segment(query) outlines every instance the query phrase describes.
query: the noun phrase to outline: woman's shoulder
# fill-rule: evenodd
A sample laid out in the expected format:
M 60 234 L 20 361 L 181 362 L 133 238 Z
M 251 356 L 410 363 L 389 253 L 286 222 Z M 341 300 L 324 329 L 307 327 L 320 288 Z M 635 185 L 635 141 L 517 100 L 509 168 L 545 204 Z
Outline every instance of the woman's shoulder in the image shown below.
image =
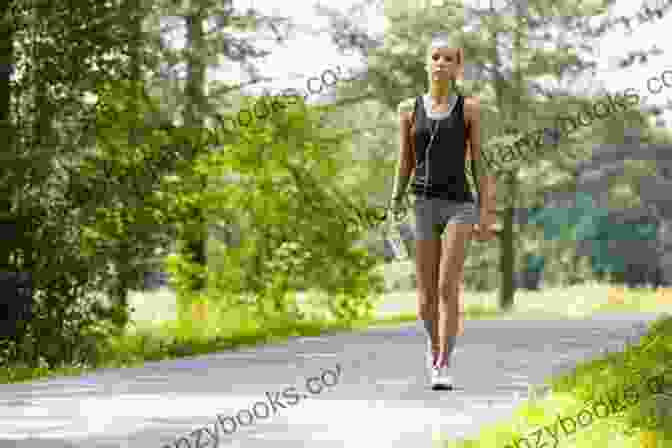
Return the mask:
M 476 112 L 480 111 L 481 106 L 479 98 L 477 96 L 473 96 L 463 95 L 464 106 L 467 111 L 471 111 Z
M 465 104 L 468 104 L 472 106 L 475 105 L 479 105 L 480 103 L 479 97 L 475 95 L 461 94 L 463 98 Z
M 404 112 L 409 113 L 413 112 L 415 105 L 416 98 L 414 96 L 413 98 L 409 98 L 402 100 L 399 104 L 397 109 L 399 114 Z

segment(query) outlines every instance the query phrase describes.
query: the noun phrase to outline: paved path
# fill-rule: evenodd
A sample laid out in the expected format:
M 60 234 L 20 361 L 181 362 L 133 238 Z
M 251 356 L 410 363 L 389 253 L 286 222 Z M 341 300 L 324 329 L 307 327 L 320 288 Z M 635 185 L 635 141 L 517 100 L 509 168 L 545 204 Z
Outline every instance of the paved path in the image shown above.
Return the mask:
M 370 447 L 383 448 L 432 447 L 432 437 L 441 433 L 453 438 L 476 433 L 480 426 L 507 417 L 528 392 L 528 384 L 540 384 L 546 376 L 568 370 L 575 362 L 596 356 L 606 348 L 618 352 L 639 322 L 649 322 L 657 316 L 651 314 L 601 315 L 585 320 L 467 320 L 465 335 L 459 339 L 454 374 L 459 390 L 434 393 L 426 387 L 423 365 L 423 338 L 414 325 L 310 338 L 294 338 L 281 344 L 201 356 L 193 358 L 149 363 L 137 368 L 102 370 L 84 377 L 55 379 L 15 385 L 0 385 L 0 448 L 160 448 L 205 426 L 220 439 L 217 445 L 204 431 L 188 437 L 177 447 L 312 448 Z M 306 393 L 306 379 L 330 369 L 337 371 L 336 364 L 341 369 L 337 384 L 291 406 L 293 397 L 279 398 L 286 408 L 226 435 L 219 424 L 215 433 L 216 413 L 225 418 L 266 399 L 266 391 L 272 396 L 292 386 L 302 395 Z M 261 404 L 255 408 L 261 417 L 266 412 Z M 248 414 L 242 413 L 242 422 L 247 423 Z

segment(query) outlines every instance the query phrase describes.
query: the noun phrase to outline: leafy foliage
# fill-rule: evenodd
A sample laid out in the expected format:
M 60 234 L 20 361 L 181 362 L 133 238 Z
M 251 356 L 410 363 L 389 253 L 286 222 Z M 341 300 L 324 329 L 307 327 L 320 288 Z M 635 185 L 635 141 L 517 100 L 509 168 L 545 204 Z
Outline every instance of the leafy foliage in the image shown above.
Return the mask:
M 346 163 L 340 160 L 340 149 L 345 133 L 323 127 L 317 114 L 301 103 L 266 121 L 264 125 L 244 129 L 238 143 L 221 146 L 220 151 L 210 153 L 197 163 L 195 169 L 213 180 L 205 191 L 191 194 L 194 204 L 206 211 L 209 220 L 229 222 L 241 226 L 241 232 L 245 237 L 239 247 L 228 247 L 217 257 L 221 260 L 216 273 L 206 273 L 225 297 L 245 291 L 255 294 L 255 306 L 261 316 L 290 311 L 294 308 L 291 290 L 314 288 L 332 295 L 342 294 L 339 304 L 333 303 L 332 311 L 338 318 L 355 319 L 368 314 L 368 296 L 382 284 L 382 280 L 371 273 L 378 260 L 364 251 L 352 247 L 363 231 L 348 225 L 348 216 L 355 212 L 334 198 L 344 195 L 339 186 Z M 179 275 L 178 265 L 187 270 L 188 260 L 173 261 L 173 272 Z M 231 178 L 239 175 L 239 182 L 222 182 L 221 178 Z

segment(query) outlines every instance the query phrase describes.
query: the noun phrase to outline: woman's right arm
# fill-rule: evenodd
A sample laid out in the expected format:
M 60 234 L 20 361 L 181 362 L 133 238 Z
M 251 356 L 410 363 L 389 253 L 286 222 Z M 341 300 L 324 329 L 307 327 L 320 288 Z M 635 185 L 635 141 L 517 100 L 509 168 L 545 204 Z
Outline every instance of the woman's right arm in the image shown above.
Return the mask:
M 400 146 L 399 155 L 393 193 L 392 201 L 399 204 L 404 197 L 413 171 L 415 167 L 415 159 L 414 148 L 411 142 L 411 125 L 413 109 L 415 104 L 413 99 L 407 99 L 400 103 L 398 109 L 400 120 Z

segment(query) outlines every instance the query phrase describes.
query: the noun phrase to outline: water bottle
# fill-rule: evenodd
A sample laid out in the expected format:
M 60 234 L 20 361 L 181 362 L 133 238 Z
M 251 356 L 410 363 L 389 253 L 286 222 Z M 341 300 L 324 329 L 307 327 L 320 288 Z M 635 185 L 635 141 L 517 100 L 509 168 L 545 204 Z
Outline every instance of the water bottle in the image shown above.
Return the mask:
M 392 248 L 394 255 L 395 259 L 399 261 L 406 261 L 409 257 L 406 245 L 399 231 L 397 226 L 392 226 L 389 232 L 388 236 L 388 240 Z
M 399 261 L 407 261 L 409 258 L 409 254 L 403 237 L 400 230 L 400 227 L 404 221 L 398 221 L 390 210 L 388 214 L 386 233 L 386 240 L 392 249 L 395 259 Z

